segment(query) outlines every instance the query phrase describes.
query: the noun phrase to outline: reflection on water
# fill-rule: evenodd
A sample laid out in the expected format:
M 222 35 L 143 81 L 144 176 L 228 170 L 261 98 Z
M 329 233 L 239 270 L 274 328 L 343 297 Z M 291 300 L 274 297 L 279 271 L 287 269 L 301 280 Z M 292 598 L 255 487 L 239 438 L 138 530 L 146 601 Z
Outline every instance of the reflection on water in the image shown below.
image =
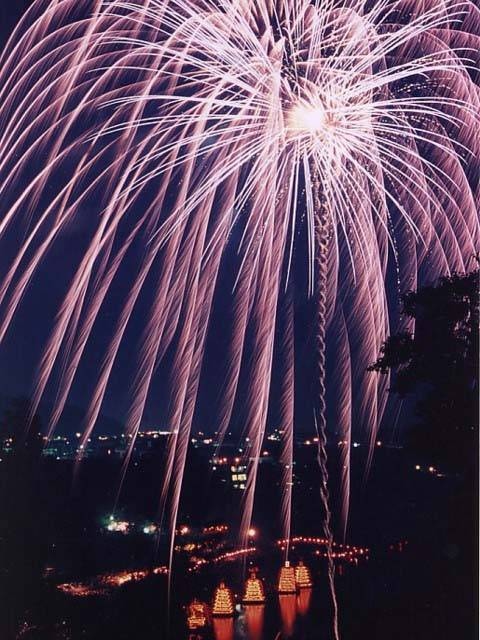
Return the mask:
M 303 589 L 297 594 L 284 594 L 269 598 L 266 605 L 245 605 L 241 607 L 237 606 L 237 617 L 214 617 L 211 621 L 213 628 L 213 634 L 205 636 L 203 632 L 188 634 L 188 640 L 212 640 L 212 635 L 214 640 L 271 640 L 276 639 L 287 640 L 293 637 L 304 629 L 306 624 L 310 630 L 309 614 L 313 601 L 313 589 Z M 275 601 L 278 597 L 279 614 L 275 615 Z
M 279 600 L 281 619 L 282 619 L 283 635 L 287 638 L 291 637 L 293 634 L 296 616 L 297 614 L 297 596 L 294 594 L 289 594 L 287 595 L 279 595 Z
M 234 618 L 213 618 L 213 626 L 214 636 L 215 640 L 233 640 L 234 636 Z
M 312 589 L 302 589 L 299 594 L 297 598 L 297 604 L 298 612 L 300 616 L 305 616 L 308 612 L 310 608 L 312 593 Z
M 245 608 L 245 616 L 248 635 L 248 640 L 262 640 L 263 635 L 264 615 L 264 605 L 247 605 Z

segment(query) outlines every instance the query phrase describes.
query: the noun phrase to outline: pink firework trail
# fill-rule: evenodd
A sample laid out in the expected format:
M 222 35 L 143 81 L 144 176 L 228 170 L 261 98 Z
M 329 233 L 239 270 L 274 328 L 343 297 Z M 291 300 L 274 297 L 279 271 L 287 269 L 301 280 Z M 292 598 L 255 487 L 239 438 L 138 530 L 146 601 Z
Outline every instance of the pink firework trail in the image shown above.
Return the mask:
M 0 160 L 0 241 L 17 249 L 6 251 L 8 264 L 0 284 L 0 341 L 6 334 L 22 300 L 53 245 L 64 243 L 68 229 L 88 218 L 89 239 L 78 261 L 41 358 L 34 398 L 35 409 L 53 378 L 59 382 L 50 427 L 51 435 L 64 409 L 96 323 L 133 247 L 143 248 L 96 377 L 82 440 L 84 446 L 93 430 L 135 310 L 148 287 L 151 305 L 139 346 L 126 427 L 131 453 L 157 373 L 168 369 L 171 380 L 168 421 L 171 432 L 161 503 L 170 505 L 170 526 L 175 529 L 184 468 L 205 358 L 209 324 L 228 247 L 235 245 L 238 264 L 228 304 L 231 327 L 218 427 L 221 438 L 227 431 L 240 393 L 251 445 L 241 535 L 244 541 L 252 516 L 256 477 L 271 403 L 273 354 L 280 352 L 282 379 L 278 401 L 283 444 L 284 484 L 282 506 L 285 539 L 290 537 L 295 381 L 295 259 L 302 230 L 307 246 L 306 288 L 316 307 L 315 421 L 319 430 L 319 457 L 325 514 L 329 514 L 326 466 L 326 398 L 342 442 L 342 523 L 346 523 L 349 497 L 349 450 L 352 416 L 372 447 L 385 408 L 387 380 L 364 375 L 390 329 L 385 280 L 393 263 L 399 288 L 412 288 L 422 279 L 468 268 L 468 261 L 479 249 L 478 189 L 479 149 L 479 9 L 469 0 L 69 0 L 37 0 L 16 28 L 1 59 Z M 334 367 L 325 362 L 326 343 L 334 349 Z M 328 516 L 324 519 L 328 539 L 331 535 Z

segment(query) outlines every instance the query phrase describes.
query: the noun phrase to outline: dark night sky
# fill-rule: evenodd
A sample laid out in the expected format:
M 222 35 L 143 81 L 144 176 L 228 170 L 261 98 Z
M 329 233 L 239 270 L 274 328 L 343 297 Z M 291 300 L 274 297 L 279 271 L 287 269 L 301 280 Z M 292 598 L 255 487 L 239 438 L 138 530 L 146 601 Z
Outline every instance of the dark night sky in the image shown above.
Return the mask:
M 9 34 L 12 30 L 20 17 L 28 7 L 32 4 L 31 0 L 3 0 L 0 7 L 0 34 L 2 46 Z

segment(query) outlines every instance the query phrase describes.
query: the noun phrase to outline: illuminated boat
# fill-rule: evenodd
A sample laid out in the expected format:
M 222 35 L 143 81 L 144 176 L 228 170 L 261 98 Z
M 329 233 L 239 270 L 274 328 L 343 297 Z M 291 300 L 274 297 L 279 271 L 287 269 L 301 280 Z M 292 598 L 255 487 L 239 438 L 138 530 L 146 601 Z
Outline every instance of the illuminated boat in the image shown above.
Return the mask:
M 265 595 L 263 583 L 261 579 L 257 577 L 255 568 L 250 571 L 250 575 L 246 581 L 244 594 L 242 600 L 242 604 L 265 604 Z
M 295 570 L 295 574 L 296 584 L 299 589 L 312 588 L 313 584 L 310 571 L 308 567 L 304 565 L 303 561 L 300 561 Z
M 215 591 L 212 608 L 212 616 L 217 617 L 233 617 L 235 610 L 235 604 L 232 591 L 222 581 Z
M 193 630 L 202 629 L 206 627 L 208 623 L 209 614 L 208 605 L 196 599 L 195 599 L 188 605 L 187 614 L 187 625 L 189 630 Z
M 278 585 L 277 590 L 279 594 L 295 594 L 297 590 L 296 580 L 295 575 L 295 571 L 294 567 L 290 565 L 289 561 L 286 561 L 284 565 L 282 566 L 279 574 Z

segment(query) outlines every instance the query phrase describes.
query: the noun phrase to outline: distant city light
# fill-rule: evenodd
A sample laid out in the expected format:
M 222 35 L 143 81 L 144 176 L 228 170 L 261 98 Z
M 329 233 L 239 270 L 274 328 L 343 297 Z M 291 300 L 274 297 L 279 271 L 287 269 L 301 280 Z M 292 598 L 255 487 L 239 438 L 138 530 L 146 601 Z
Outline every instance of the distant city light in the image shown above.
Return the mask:
M 417 464 L 416 466 L 415 464 L 415 468 L 417 471 L 421 470 L 421 466 Z
M 57 589 L 71 596 L 78 597 L 86 597 L 91 596 L 106 595 L 110 590 L 118 588 L 129 582 L 138 582 L 146 578 L 151 574 L 158 575 L 168 575 L 168 568 L 164 566 L 159 566 L 152 569 L 145 569 L 130 571 L 121 571 L 117 573 L 108 573 L 97 576 L 89 582 L 78 582 L 66 583 L 58 585 Z
M 248 537 L 252 538 L 256 536 L 257 533 L 256 529 L 252 528 L 251 527 L 248 531 Z
M 155 534 L 157 530 L 157 526 L 154 524 L 149 524 L 143 527 L 143 533 L 147 535 L 151 535 Z
M 108 525 L 107 528 L 108 531 L 112 532 L 125 534 L 128 533 L 130 527 L 130 523 L 127 521 L 121 521 L 111 520 Z

